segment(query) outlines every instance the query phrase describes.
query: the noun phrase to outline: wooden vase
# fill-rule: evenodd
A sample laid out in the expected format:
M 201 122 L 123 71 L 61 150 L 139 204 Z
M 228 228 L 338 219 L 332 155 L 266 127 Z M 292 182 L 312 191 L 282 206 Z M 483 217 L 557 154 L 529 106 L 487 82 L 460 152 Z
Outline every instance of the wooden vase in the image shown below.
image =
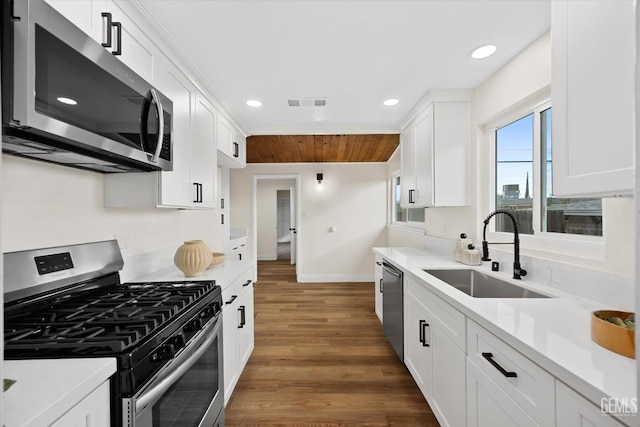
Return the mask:
M 183 272 L 186 277 L 196 277 L 202 275 L 211 262 L 211 252 L 208 246 L 201 240 L 192 240 L 186 241 L 179 247 L 174 257 L 174 264 Z

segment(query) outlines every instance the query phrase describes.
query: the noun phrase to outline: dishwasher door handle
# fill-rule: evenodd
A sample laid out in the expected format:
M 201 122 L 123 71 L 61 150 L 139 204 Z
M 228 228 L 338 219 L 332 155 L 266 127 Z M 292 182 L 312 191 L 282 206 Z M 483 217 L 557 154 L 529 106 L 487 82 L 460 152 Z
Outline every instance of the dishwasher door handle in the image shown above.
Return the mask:
M 383 264 L 383 267 L 384 271 L 398 278 L 400 278 L 402 277 L 402 273 L 396 270 L 392 267 L 391 267 L 387 264 Z

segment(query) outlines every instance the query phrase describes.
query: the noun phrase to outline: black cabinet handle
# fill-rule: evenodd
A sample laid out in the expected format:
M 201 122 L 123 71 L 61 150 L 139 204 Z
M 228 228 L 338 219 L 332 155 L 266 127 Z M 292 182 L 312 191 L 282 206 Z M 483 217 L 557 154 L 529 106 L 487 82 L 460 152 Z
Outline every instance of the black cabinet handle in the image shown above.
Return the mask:
M 119 22 L 113 22 L 112 25 L 116 28 L 117 32 L 117 36 L 116 47 L 112 52 L 112 54 L 117 56 L 122 54 L 122 24 Z
M 225 302 L 225 305 L 231 304 L 236 300 L 238 296 L 237 295 L 233 295 L 231 299 L 229 301 Z
M 482 356 L 506 377 L 512 378 L 516 378 L 517 377 L 517 373 L 515 372 L 511 372 L 507 371 L 493 359 L 493 357 L 492 353 L 486 352 L 487 353 L 482 353 Z
M 429 327 L 429 324 L 424 320 L 420 320 L 419 323 L 419 337 L 420 341 L 424 347 L 428 347 L 431 345 L 430 344 L 426 342 L 426 327 Z
M 376 265 L 382 266 L 381 265 L 383 264 L 380 262 L 376 261 Z
M 203 184 L 201 183 L 199 183 L 199 202 L 202 203 L 203 203 Z
M 110 48 L 112 45 L 112 17 L 111 13 L 107 12 L 102 12 L 101 15 L 104 18 L 106 18 L 106 23 L 105 28 L 107 29 L 106 34 L 106 41 L 100 44 L 106 48 Z
M 239 260 L 242 261 L 242 254 L 241 253 L 237 254 L 239 255 Z
M 195 186 L 195 199 L 193 201 L 194 203 L 198 203 L 199 201 L 199 187 L 198 183 L 195 183 L 194 181 L 193 185 Z
M 224 225 L 224 214 L 221 214 L 221 224 Z
M 383 279 L 380 279 L 379 282 L 379 292 L 382 293 L 383 293 Z
M 224 203 L 225 205 L 224 201 L 224 198 L 221 198 L 221 209 L 224 209 Z
M 247 280 L 247 282 L 245 282 L 242 286 L 244 287 L 249 286 L 252 282 L 252 280 Z
M 239 143 L 235 142 L 233 142 L 234 151 L 233 156 L 234 157 L 238 158 L 239 156 Z
M 409 203 L 411 204 L 415 203 L 414 194 L 415 196 L 415 189 L 410 189 L 409 192 Z
M 246 313 L 245 306 L 240 306 L 238 309 L 240 312 L 241 317 L 240 324 L 238 327 L 239 328 L 243 328 L 246 323 Z

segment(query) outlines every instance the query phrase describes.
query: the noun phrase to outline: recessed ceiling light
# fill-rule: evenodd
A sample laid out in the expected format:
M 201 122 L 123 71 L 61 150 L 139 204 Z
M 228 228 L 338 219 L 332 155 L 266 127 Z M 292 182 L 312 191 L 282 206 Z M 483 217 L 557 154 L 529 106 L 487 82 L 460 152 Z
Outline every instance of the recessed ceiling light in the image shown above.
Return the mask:
M 262 105 L 262 103 L 260 101 L 256 100 L 249 100 L 245 103 L 249 106 L 252 107 L 261 107 Z
M 471 57 L 475 59 L 482 59 L 490 56 L 496 52 L 498 48 L 494 45 L 487 44 L 489 45 L 484 45 L 479 47 L 475 49 L 471 52 Z
M 393 106 L 398 104 L 399 102 L 399 100 L 394 98 L 389 98 L 391 99 L 387 99 L 382 103 L 386 106 Z
M 62 103 L 69 105 L 77 105 L 77 101 L 73 99 L 65 97 L 58 97 L 57 100 Z

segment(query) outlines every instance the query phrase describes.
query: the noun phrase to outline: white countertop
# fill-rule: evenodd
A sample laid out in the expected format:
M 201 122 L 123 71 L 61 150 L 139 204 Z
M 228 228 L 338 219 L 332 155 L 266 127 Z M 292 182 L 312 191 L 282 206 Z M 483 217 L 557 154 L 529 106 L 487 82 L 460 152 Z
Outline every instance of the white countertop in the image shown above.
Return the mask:
M 560 380 L 581 393 L 599 407 L 602 397 L 611 397 L 629 400 L 636 397 L 636 361 L 607 350 L 590 339 L 590 320 L 592 311 L 611 307 L 564 293 L 553 288 L 528 282 L 525 277 L 522 281 L 512 280 L 510 272 L 490 272 L 490 263 L 471 267 L 454 261 L 452 255 L 446 256 L 426 249 L 412 248 L 373 248 L 375 252 L 407 272 L 428 283 L 432 291 L 448 303 L 522 353 Z M 423 271 L 422 268 L 472 268 L 524 287 L 557 297 L 555 298 L 496 299 L 484 298 L 474 298 L 459 291 Z
M 42 426 L 51 424 L 99 386 L 116 372 L 117 363 L 115 358 L 92 358 L 88 359 L 59 359 L 7 360 L 3 361 L 3 377 L 18 381 L 2 394 L 2 421 L 5 427 Z
M 237 260 L 225 260 L 224 262 L 212 268 L 207 269 L 201 276 L 187 278 L 176 266 L 171 266 L 136 278 L 131 281 L 136 282 L 150 282 L 169 281 L 192 280 L 215 280 L 216 284 L 223 288 L 232 282 L 249 268 L 253 266 L 253 262 L 245 260 L 241 261 Z

